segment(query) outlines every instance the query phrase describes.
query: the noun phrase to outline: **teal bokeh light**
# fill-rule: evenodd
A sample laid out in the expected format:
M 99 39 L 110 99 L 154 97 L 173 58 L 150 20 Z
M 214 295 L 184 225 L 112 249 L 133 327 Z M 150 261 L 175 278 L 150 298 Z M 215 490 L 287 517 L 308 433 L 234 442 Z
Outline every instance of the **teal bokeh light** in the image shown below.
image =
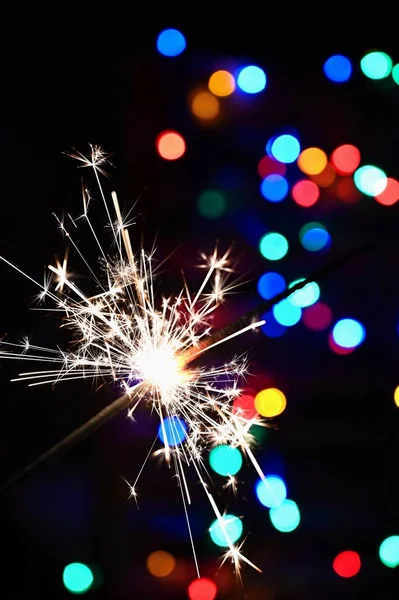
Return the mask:
M 84 564 L 80 563 L 71 563 L 66 566 L 63 572 L 63 583 L 68 591 L 74 594 L 82 594 L 90 589 L 94 581 L 94 577 L 90 568 Z
M 221 547 L 229 547 L 229 542 L 234 543 L 241 537 L 243 530 L 243 526 L 241 520 L 232 514 L 222 515 L 222 524 L 219 520 L 215 520 L 212 524 L 209 531 L 212 541 L 217 545 Z M 224 532 L 225 530 L 228 537 L 228 540 Z
M 209 456 L 210 467 L 218 474 L 224 476 L 233 476 L 239 471 L 242 465 L 242 456 L 239 449 L 235 447 L 226 445 L 221 445 L 212 449 Z

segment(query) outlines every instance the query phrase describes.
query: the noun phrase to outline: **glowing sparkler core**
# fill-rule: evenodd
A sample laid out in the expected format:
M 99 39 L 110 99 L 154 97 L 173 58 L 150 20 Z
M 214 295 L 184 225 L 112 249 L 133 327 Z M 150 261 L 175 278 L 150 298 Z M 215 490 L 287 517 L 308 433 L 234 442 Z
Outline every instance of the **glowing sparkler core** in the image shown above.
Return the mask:
M 174 388 L 186 386 L 189 380 L 188 372 L 184 370 L 184 366 L 181 360 L 179 360 L 172 348 L 165 343 L 163 346 L 150 348 L 139 352 L 136 358 L 136 362 L 142 375 L 144 381 L 159 391 L 163 403 L 167 398 L 169 393 L 173 393 Z

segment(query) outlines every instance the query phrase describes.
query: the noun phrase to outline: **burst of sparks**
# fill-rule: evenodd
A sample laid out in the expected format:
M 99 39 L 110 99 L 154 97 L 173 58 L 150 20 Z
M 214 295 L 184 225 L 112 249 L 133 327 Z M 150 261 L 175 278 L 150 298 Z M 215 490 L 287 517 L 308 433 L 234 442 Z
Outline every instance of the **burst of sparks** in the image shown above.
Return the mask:
M 232 542 L 221 513 L 211 492 L 203 459 L 204 451 L 218 444 L 228 444 L 240 448 L 254 466 L 260 477 L 264 476 L 251 449 L 252 439 L 249 430 L 256 420 L 247 420 L 232 411 L 232 401 L 240 394 L 239 381 L 246 373 L 247 363 L 245 356 L 237 357 L 219 366 L 193 366 L 190 361 L 204 352 L 203 342 L 209 340 L 212 333 L 212 314 L 237 284 L 228 280 L 233 272 L 229 250 L 221 254 L 217 248 L 209 255 L 202 255 L 201 267 L 205 269 L 205 275 L 198 289 L 193 293 L 184 280 L 183 289 L 175 296 L 159 298 L 155 292 L 154 284 L 157 268 L 153 251 L 147 252 L 142 248 L 133 253 L 128 227 L 132 223 L 123 218 L 115 191 L 111 194 L 116 220 L 112 218 L 99 178 L 109 157 L 100 147 L 92 146 L 88 157 L 78 152 L 72 155 L 84 167 L 92 167 L 113 235 L 114 255 L 106 255 L 88 215 L 88 208 L 91 197 L 87 188 L 82 186 L 84 214 L 75 219 L 67 215 L 75 230 L 78 222 L 86 222 L 101 253 L 102 275 L 96 275 L 73 239 L 63 219 L 56 217 L 59 227 L 90 273 L 91 281 L 97 288 L 94 295 L 85 293 L 73 280 L 68 271 L 68 251 L 63 260 L 51 265 L 42 285 L 4 258 L 0 258 L 40 287 L 39 300 L 50 299 L 54 304 L 53 310 L 64 313 L 64 325 L 72 330 L 75 342 L 71 351 L 34 346 L 27 337 L 20 344 L 1 340 L 1 358 L 37 361 L 51 367 L 20 373 L 17 380 L 28 381 L 29 387 L 83 378 L 116 382 L 124 392 L 136 398 L 127 415 L 134 420 L 134 411 L 140 403 L 145 403 L 158 414 L 164 435 L 164 447 L 154 452 L 174 466 L 181 493 L 198 576 L 199 572 L 187 511 L 191 498 L 185 474 L 187 465 L 193 466 L 226 539 L 227 551 L 222 561 L 231 560 L 238 575 L 243 561 L 257 569 L 241 552 L 241 547 Z M 187 425 L 187 437 L 181 445 L 170 444 L 164 428 L 167 417 L 180 417 Z M 137 483 L 145 464 L 154 450 L 155 440 L 134 483 L 129 485 L 130 497 L 138 502 Z M 263 324 L 261 320 L 212 344 L 207 344 L 206 349 Z M 238 483 L 236 477 L 229 477 L 225 487 L 230 487 L 235 492 Z M 133 392 L 140 387 L 140 395 L 137 399 Z

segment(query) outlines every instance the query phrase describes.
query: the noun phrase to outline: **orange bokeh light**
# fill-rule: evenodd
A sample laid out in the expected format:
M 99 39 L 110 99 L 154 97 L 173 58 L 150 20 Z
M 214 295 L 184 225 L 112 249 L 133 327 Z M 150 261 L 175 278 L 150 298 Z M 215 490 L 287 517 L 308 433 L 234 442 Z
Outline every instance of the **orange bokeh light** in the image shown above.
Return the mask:
M 208 87 L 210 91 L 217 96 L 224 97 L 229 95 L 233 93 L 236 87 L 235 80 L 232 74 L 224 70 L 220 70 L 213 73 L 210 78 L 208 83 Z
M 399 199 L 399 182 L 392 178 L 387 178 L 387 184 L 384 190 L 379 194 L 375 198 L 376 201 L 383 205 L 388 206 L 395 204 Z
M 325 168 L 327 164 L 327 158 L 326 153 L 322 150 L 316 147 L 312 147 L 306 149 L 302 151 L 298 158 L 298 165 L 301 171 L 308 175 L 317 175 L 321 173 Z
M 166 160 L 175 160 L 181 158 L 185 152 L 186 148 L 185 140 L 178 132 L 171 130 L 166 130 L 159 134 L 156 140 L 156 148 L 160 156 Z
M 360 151 L 354 146 L 349 144 L 345 144 L 336 148 L 333 152 L 331 156 L 331 161 L 337 173 L 341 175 L 351 175 L 358 167 L 360 163 L 361 158 Z
M 193 99 L 191 103 L 191 109 L 193 114 L 198 118 L 205 120 L 210 120 L 215 118 L 219 113 L 220 106 L 219 101 L 215 96 L 205 90 L 196 94 Z
M 311 180 L 316 183 L 319 187 L 323 187 L 325 188 L 330 186 L 334 181 L 336 177 L 336 173 L 334 169 L 331 164 L 327 163 L 326 167 L 324 168 L 322 172 L 317 175 L 312 175 Z
M 147 569 L 153 576 L 158 577 L 165 577 L 169 575 L 174 570 L 176 562 L 174 557 L 170 553 L 163 551 L 155 551 L 150 554 L 147 558 Z

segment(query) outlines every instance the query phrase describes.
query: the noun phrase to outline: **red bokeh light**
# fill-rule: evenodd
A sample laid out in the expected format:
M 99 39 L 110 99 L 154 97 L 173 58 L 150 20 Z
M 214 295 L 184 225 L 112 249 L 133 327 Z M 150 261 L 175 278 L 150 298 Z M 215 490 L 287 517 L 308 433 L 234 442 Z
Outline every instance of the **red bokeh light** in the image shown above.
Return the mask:
M 293 186 L 292 191 L 292 196 L 295 202 L 299 205 L 303 207 L 309 207 L 315 204 L 319 198 L 320 194 L 319 188 L 313 181 L 307 180 L 300 180 Z
M 379 195 L 375 196 L 375 200 L 381 204 L 387 206 L 395 204 L 399 199 L 399 182 L 392 178 L 387 178 L 387 184 L 384 190 Z
M 286 173 L 286 165 L 276 160 L 269 156 L 264 156 L 259 162 L 257 167 L 258 173 L 262 179 L 266 178 L 269 174 L 278 174 L 284 176 Z
M 310 176 L 312 181 L 320 187 L 324 187 L 325 188 L 331 186 L 334 181 L 336 177 L 336 173 L 332 165 L 328 163 L 322 172 L 316 175 Z
M 336 148 L 333 152 L 331 156 L 331 161 L 337 173 L 341 175 L 349 175 L 353 173 L 358 167 L 360 163 L 361 158 L 360 151 L 354 146 L 349 144 L 345 144 Z
M 332 318 L 332 312 L 328 305 L 318 302 L 313 305 L 308 307 L 303 310 L 302 316 L 302 320 L 305 326 L 312 330 L 321 331 L 327 328 L 331 324 Z
M 243 419 L 250 420 L 259 415 L 255 407 L 255 397 L 248 394 L 242 394 L 234 400 L 232 407 L 233 414 L 241 416 Z
M 353 204 L 357 202 L 361 199 L 361 194 L 354 184 L 353 179 L 349 177 L 345 177 L 338 182 L 335 189 L 336 194 L 341 201 L 348 204 Z
M 160 133 L 157 137 L 155 145 L 159 155 L 166 160 L 175 160 L 181 158 L 184 154 L 186 150 L 186 144 L 184 139 L 178 132 L 171 130 L 167 130 Z
M 356 348 L 357 347 L 349 348 L 345 348 L 338 345 L 335 342 L 332 335 L 331 331 L 328 338 L 328 344 L 331 350 L 335 353 L 339 355 L 346 355 L 352 353 Z
M 188 590 L 188 595 L 191 600 L 213 600 L 216 596 L 217 591 L 217 587 L 215 583 L 211 580 L 207 578 L 198 578 L 190 583 Z
M 336 556 L 333 562 L 333 568 L 336 573 L 340 576 L 345 578 L 349 578 L 355 576 L 359 572 L 361 565 L 361 561 L 360 557 L 358 553 L 353 551 L 343 551 Z

